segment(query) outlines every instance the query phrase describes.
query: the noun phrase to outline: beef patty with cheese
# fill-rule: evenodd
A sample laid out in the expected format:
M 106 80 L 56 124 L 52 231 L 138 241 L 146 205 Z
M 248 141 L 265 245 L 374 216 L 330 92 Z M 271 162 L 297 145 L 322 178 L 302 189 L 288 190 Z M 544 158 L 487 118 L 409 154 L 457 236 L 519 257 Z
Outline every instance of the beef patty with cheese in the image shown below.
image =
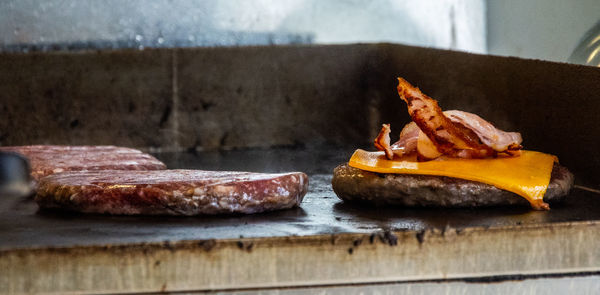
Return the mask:
M 403 79 L 399 78 L 398 95 L 406 102 L 413 121 L 404 127 L 397 142 L 390 144 L 390 125 L 384 124 L 374 143 L 379 152 L 370 152 L 358 149 L 347 163 L 335 168 L 332 183 L 334 191 L 341 200 L 367 202 L 377 204 L 392 204 L 415 206 L 471 207 L 498 205 L 529 204 L 535 210 L 549 210 L 548 202 L 561 201 L 567 196 L 573 185 L 574 176 L 567 169 L 559 164 L 556 156 L 534 151 L 522 150 L 520 133 L 502 131 L 475 114 L 459 111 L 442 111 L 437 102 Z

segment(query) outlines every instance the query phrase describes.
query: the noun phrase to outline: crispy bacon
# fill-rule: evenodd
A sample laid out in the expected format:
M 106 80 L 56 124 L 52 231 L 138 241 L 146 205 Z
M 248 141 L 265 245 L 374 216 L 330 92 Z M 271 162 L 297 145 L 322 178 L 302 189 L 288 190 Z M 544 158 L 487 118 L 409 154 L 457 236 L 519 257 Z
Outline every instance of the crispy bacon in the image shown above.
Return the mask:
M 394 155 L 401 156 L 414 152 L 417 148 L 417 142 L 420 132 L 420 130 L 414 122 L 409 122 L 403 129 L 400 134 L 400 139 L 390 146 L 390 137 L 389 135 L 391 131 L 390 124 L 383 124 L 379 134 L 373 143 L 377 149 L 385 152 L 387 158 L 391 160 L 393 159 Z
M 399 82 L 397 89 L 400 97 L 407 103 L 409 114 L 420 129 L 431 141 L 440 153 L 451 157 L 470 158 L 480 158 L 496 156 L 499 151 L 512 155 L 517 155 L 520 149 L 521 137 L 519 133 L 511 132 L 505 132 L 496 128 L 491 124 L 475 114 L 458 111 L 443 112 L 435 100 L 424 94 L 418 89 L 402 78 L 398 78 Z
M 435 100 L 422 93 L 418 88 L 413 86 L 408 82 L 402 78 L 398 78 L 399 82 L 397 89 L 400 96 L 407 104 L 409 113 L 412 119 L 434 144 L 441 153 L 448 155 L 457 155 L 457 150 L 469 149 L 474 150 L 473 155 L 480 157 L 485 157 L 493 154 L 493 150 L 479 141 L 476 136 L 472 136 L 466 129 L 453 123 L 449 118 L 445 116 Z
M 390 126 L 390 124 L 382 124 L 382 128 L 380 132 L 374 141 L 374 144 L 377 149 L 385 152 L 387 158 L 391 160 L 392 158 L 393 160 L 393 153 L 390 144 L 390 137 L 389 135 L 391 131 Z
M 409 113 L 413 121 L 405 126 L 400 135 L 400 139 L 395 143 L 391 145 L 389 135 L 391 131 L 389 124 L 385 124 L 375 142 L 375 146 L 380 150 L 385 151 L 387 159 L 392 159 L 395 154 L 400 156 L 417 150 L 419 160 L 431 160 L 443 155 L 461 158 L 482 158 L 495 156 L 499 153 L 504 153 L 514 157 L 520 154 L 521 144 L 521 134 L 514 132 L 507 132 L 497 129 L 490 123 L 475 114 L 456 110 L 443 112 L 435 100 L 424 94 L 418 89 L 402 78 L 398 78 L 398 92 L 401 98 L 407 103 Z

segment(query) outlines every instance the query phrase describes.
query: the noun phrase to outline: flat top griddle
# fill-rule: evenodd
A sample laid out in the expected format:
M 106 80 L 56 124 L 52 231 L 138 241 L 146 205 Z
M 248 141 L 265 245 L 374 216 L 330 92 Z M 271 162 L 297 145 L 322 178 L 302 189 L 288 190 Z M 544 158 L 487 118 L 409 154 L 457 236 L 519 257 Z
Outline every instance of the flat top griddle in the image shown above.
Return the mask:
M 96 294 L 241 290 L 245 295 L 256 288 L 270 288 L 274 293 L 300 286 L 323 286 L 458 279 L 482 279 L 496 277 L 600 272 L 600 194 L 576 188 L 564 204 L 551 204 L 551 212 L 537 212 L 525 207 L 473 209 L 377 208 L 342 203 L 331 190 L 330 179 L 334 166 L 347 161 L 359 142 L 375 137 L 381 123 L 391 123 L 396 133 L 409 119 L 405 103 L 397 98 L 395 77 L 402 76 L 439 102 L 444 109 L 458 109 L 478 114 L 504 130 L 519 131 L 526 140 L 526 148 L 556 154 L 575 175 L 577 185 L 589 180 L 596 192 L 600 184 L 597 116 L 599 112 L 600 72 L 598 68 L 390 44 L 363 44 L 355 45 L 167 49 L 66 54 L 4 54 L 0 59 L 0 71 L 11 83 L 0 84 L 0 101 L 5 102 L 5 120 L 0 120 L 3 146 L 50 142 L 58 144 L 106 144 L 173 149 L 181 148 L 218 150 L 303 143 L 305 147 L 193 153 L 163 153 L 156 155 L 170 167 L 267 172 L 304 171 L 310 175 L 310 190 L 300 208 L 257 215 L 197 217 L 108 216 L 39 210 L 31 199 L 0 196 L 0 293 Z M 49 98 L 59 107 L 47 107 Z M 324 142 L 341 145 L 337 147 L 317 144 Z
M 205 216 L 197 217 L 90 215 L 59 211 L 39 210 L 32 198 L 15 198 L 8 196 L 0 197 L 0 250 L 24 248 L 44 248 L 82 246 L 101 246 L 171 241 L 302 236 L 345 233 L 369 233 L 385 231 L 420 231 L 428 229 L 495 227 L 600 220 L 600 195 L 580 188 L 575 188 L 563 204 L 553 204 L 550 211 L 534 211 L 526 207 L 505 207 L 466 209 L 375 207 L 345 203 L 337 198 L 331 188 L 331 174 L 334 167 L 347 160 L 355 148 L 329 146 L 310 148 L 282 148 L 211 152 L 161 153 L 155 155 L 171 168 L 214 170 L 239 170 L 265 172 L 303 171 L 309 174 L 309 191 L 300 208 L 253 215 Z

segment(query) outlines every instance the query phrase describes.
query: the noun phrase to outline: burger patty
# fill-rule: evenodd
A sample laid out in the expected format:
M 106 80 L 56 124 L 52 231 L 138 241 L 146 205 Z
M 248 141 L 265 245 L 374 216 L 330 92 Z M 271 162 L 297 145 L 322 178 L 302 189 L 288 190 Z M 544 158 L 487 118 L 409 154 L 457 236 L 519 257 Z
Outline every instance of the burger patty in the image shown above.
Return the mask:
M 135 149 L 123 147 L 111 146 L 69 146 L 47 145 L 32 145 L 30 146 L 6 146 L 0 147 L 0 151 L 14 152 L 25 156 L 29 161 L 31 168 L 31 177 L 37 181 L 43 177 L 54 173 L 66 171 L 120 170 L 159 170 L 166 169 L 165 164 L 150 155 Z
M 474 207 L 504 205 L 529 205 L 529 201 L 514 193 L 500 189 L 495 186 L 478 182 L 443 176 L 415 175 L 409 174 L 385 174 L 366 171 L 343 164 L 335 168 L 332 183 L 333 189 L 339 198 L 346 201 L 364 202 L 379 205 L 427 206 L 450 207 Z M 544 197 L 544 202 L 558 202 L 564 200 L 573 185 L 574 176 L 567 168 L 555 163 L 553 168 L 549 185 Z
M 57 208 L 88 213 L 99 213 L 129 215 L 141 214 L 150 215 L 189 215 L 231 213 L 253 213 L 294 207 L 299 205 L 307 191 L 308 183 L 307 175 L 299 172 L 274 174 L 243 172 L 187 170 L 164 170 L 144 171 L 104 170 L 100 171 L 55 173 L 40 180 L 35 199 L 41 208 Z

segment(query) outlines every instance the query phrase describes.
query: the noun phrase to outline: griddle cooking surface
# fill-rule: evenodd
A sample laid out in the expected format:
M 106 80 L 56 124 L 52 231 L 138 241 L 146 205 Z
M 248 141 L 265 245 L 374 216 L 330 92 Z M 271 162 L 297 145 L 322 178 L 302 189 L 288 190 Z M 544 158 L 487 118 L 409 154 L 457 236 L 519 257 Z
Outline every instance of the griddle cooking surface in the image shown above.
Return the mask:
M 309 174 L 309 191 L 300 208 L 253 215 L 193 217 L 145 216 L 110 216 L 81 214 L 57 211 L 40 211 L 32 199 L 0 196 L 0 249 L 86 245 L 106 245 L 165 241 L 250 238 L 257 237 L 294 236 L 345 233 L 368 233 L 384 230 L 421 230 L 431 228 L 457 228 L 505 226 L 589 220 L 600 220 L 600 195 L 575 188 L 564 204 L 555 204 L 549 212 L 533 211 L 525 207 L 509 207 L 474 209 L 441 209 L 384 207 L 369 207 L 344 203 L 337 198 L 331 188 L 331 174 L 334 167 L 348 159 L 355 148 L 329 148 L 322 149 L 288 148 L 219 152 L 185 153 L 165 153 L 155 155 L 170 168 L 191 168 L 209 170 L 241 170 L 261 172 L 303 171 Z

